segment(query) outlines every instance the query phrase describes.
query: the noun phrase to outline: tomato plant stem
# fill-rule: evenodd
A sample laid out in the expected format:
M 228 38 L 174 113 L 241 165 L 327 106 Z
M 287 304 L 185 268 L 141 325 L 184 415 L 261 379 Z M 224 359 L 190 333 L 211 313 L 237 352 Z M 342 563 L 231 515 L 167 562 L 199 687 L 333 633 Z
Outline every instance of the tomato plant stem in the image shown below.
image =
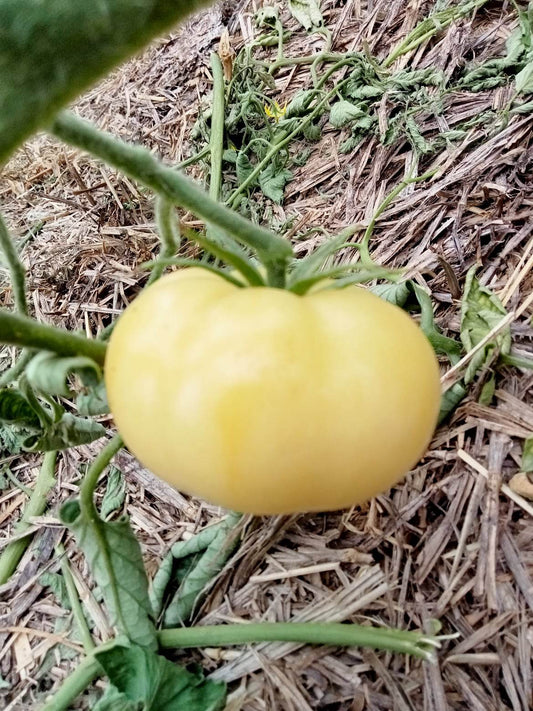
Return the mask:
M 86 653 L 88 654 L 95 648 L 95 644 L 91 635 L 83 610 L 64 546 L 60 543 L 56 548 L 57 555 L 60 557 L 61 570 L 65 584 L 71 608 L 81 637 L 82 643 Z
M 215 53 L 211 53 L 211 68 L 213 75 L 213 88 L 212 111 L 210 139 L 211 166 L 209 190 L 210 197 L 215 201 L 219 201 L 222 184 L 222 162 L 224 130 L 225 94 L 225 88 L 223 70 L 219 56 Z
M 433 14 L 423 20 L 417 25 L 413 29 L 404 40 L 395 47 L 391 51 L 382 63 L 382 68 L 387 68 L 393 64 L 396 59 L 405 54 L 415 49 L 433 36 L 438 32 L 441 32 L 457 19 L 465 16 L 472 11 L 481 7 L 489 1 L 487 0 L 471 0 L 471 2 L 445 8 L 439 12 Z
M 159 197 L 156 201 L 156 219 L 159 237 L 162 244 L 161 251 L 152 269 L 150 276 L 148 280 L 148 284 L 155 282 L 162 274 L 170 258 L 172 258 L 179 248 L 180 237 L 175 209 L 173 203 L 164 198 Z
M 22 314 L 27 314 L 27 303 L 25 289 L 25 270 L 23 266 L 5 223 L 0 214 L 0 246 L 5 256 L 10 273 L 13 287 L 15 306 L 17 310 Z
M 91 655 L 83 659 L 77 668 L 70 674 L 57 691 L 42 708 L 41 711 L 66 711 L 79 694 L 81 694 L 89 685 L 92 681 L 102 674 L 102 670 L 96 659 Z
M 399 630 L 340 623 L 288 623 L 249 623 L 207 626 L 185 627 L 161 630 L 158 634 L 159 641 L 162 648 L 220 646 L 276 641 L 337 646 L 360 646 L 409 654 L 427 660 L 432 660 L 434 649 L 439 646 L 437 639 L 418 632 L 408 632 Z
M 105 357 L 106 345 L 100 341 L 87 338 L 56 327 L 40 323 L 33 319 L 17 314 L 12 313 L 4 309 L 0 309 L 0 344 L 23 346 L 50 351 L 63 356 L 83 355 L 93 359 L 97 364 L 103 365 Z
M 83 512 L 91 519 L 95 516 L 98 518 L 98 513 L 95 506 L 93 496 L 95 488 L 102 473 L 115 455 L 119 451 L 123 445 L 123 440 L 119 435 L 115 435 L 98 454 L 87 471 L 80 487 L 80 506 Z
M 284 239 L 253 223 L 209 197 L 205 192 L 192 181 L 174 169 L 166 166 L 154 157 L 147 149 L 122 142 L 69 113 L 61 113 L 51 127 L 52 133 L 62 140 L 89 152 L 154 190 L 158 195 L 162 196 L 199 216 L 209 225 L 213 225 L 228 232 L 238 241 L 256 251 L 268 270 L 270 264 L 275 264 L 277 274 L 283 269 L 293 253 L 290 243 Z
M 409 176 L 402 181 L 386 196 L 373 215 L 366 229 L 362 240 L 359 246 L 362 264 L 367 267 L 371 267 L 375 266 L 373 261 L 370 256 L 369 249 L 369 244 L 376 224 L 378 220 L 388 207 L 403 190 L 410 184 L 424 181 L 434 175 L 436 171 L 430 171 L 418 177 L 413 177 Z
M 16 526 L 14 532 L 17 536 L 31 527 L 31 518 L 42 514 L 46 508 L 48 493 L 55 484 L 54 471 L 57 452 L 53 451 L 45 453 L 42 465 L 29 501 L 19 522 Z M 32 539 L 32 534 L 18 539 L 7 545 L 0 557 L 0 585 L 5 584 L 16 569 L 19 562 Z

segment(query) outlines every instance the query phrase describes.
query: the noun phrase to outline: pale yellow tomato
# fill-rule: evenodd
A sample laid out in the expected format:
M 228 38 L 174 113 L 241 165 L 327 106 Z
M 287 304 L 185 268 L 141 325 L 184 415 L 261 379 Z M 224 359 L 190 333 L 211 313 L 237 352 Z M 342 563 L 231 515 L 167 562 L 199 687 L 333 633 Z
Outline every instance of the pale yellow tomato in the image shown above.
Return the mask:
M 105 365 L 105 377 L 110 406 L 118 429 L 130 449 L 148 469 L 180 490 L 236 511 L 263 514 L 332 510 L 361 503 L 395 485 L 425 452 L 436 424 L 440 399 L 438 362 L 426 338 L 409 315 L 362 288 L 323 289 L 301 297 L 275 287 L 238 288 L 216 275 L 196 267 L 167 275 L 141 293 L 120 318 L 110 340 Z

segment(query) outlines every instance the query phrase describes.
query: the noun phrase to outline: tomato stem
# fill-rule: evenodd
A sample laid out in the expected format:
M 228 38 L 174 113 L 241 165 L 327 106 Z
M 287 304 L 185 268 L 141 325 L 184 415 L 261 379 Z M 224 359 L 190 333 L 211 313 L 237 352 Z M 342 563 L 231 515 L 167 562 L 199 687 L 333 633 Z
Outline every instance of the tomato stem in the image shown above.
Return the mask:
M 52 451 L 45 454 L 33 491 L 21 518 L 14 531 L 15 535 L 19 535 L 31 527 L 31 518 L 42 514 L 46 507 L 48 493 L 56 482 L 54 473 L 57 451 Z M 5 584 L 14 572 L 21 558 L 33 538 L 29 535 L 16 540 L 7 545 L 0 557 L 0 585 Z
M 160 253 L 153 267 L 147 283 L 150 284 L 159 279 L 168 263 L 168 260 L 172 258 L 179 248 L 180 236 L 178 224 L 173 203 L 164 198 L 158 197 L 156 201 L 156 219 L 159 237 L 162 244 Z
M 408 654 L 429 661 L 433 660 L 435 648 L 440 646 L 437 638 L 417 632 L 341 623 L 307 623 L 282 622 L 278 623 L 250 623 L 186 627 L 162 630 L 157 634 L 162 648 L 177 648 L 236 645 L 274 641 L 337 646 L 360 646 Z
M 95 488 L 102 473 L 116 453 L 120 450 L 123 445 L 123 441 L 120 435 L 115 435 L 105 446 L 94 460 L 87 471 L 80 487 L 80 506 L 82 511 L 91 520 L 98 516 L 93 497 Z
M 20 313 L 26 315 L 28 311 L 25 289 L 25 269 L 21 261 L 2 216 L 0 214 L 0 246 L 5 256 L 9 269 L 13 286 L 15 306 Z
M 65 584 L 69 601 L 79 632 L 85 652 L 89 654 L 96 646 L 93 639 L 86 620 L 80 600 L 72 572 L 71 571 L 68 558 L 63 544 L 58 544 L 56 548 L 56 553 L 60 560 L 61 571 Z
M 91 358 L 101 366 L 105 362 L 106 345 L 101 341 L 89 339 L 83 336 L 52 326 L 43 324 L 31 318 L 21 315 L 12 313 L 4 309 L 0 309 L 0 344 L 21 346 L 50 351 L 63 356 L 83 355 Z
M 211 164 L 209 191 L 210 196 L 214 201 L 219 201 L 222 185 L 222 169 L 223 147 L 225 120 L 224 116 L 225 108 L 225 88 L 223 70 L 219 56 L 215 53 L 211 53 L 211 68 L 213 75 L 213 87 L 212 110 L 210 141 L 210 166 Z
M 192 181 L 173 168 L 166 166 L 152 155 L 147 149 L 122 142 L 71 114 L 63 112 L 52 125 L 51 132 L 62 140 L 97 156 L 109 164 L 149 187 L 159 195 L 199 216 L 209 225 L 213 225 L 229 233 L 238 241 L 256 251 L 258 256 L 268 269 L 270 263 L 287 262 L 293 255 L 292 247 L 288 241 L 253 223 L 214 200 Z

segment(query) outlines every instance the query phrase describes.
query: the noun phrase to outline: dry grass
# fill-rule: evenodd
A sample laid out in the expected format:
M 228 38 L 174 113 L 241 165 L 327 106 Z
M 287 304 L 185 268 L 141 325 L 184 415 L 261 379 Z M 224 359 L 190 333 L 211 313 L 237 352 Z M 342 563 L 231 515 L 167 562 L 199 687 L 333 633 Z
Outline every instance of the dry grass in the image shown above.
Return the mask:
M 268 643 L 241 650 L 204 650 L 193 655 L 214 677 L 231 682 L 231 711 L 331 709 L 381 711 L 526 711 L 533 706 L 533 506 L 507 486 L 519 468 L 522 440 L 533 432 L 532 376 L 524 371 L 501 369 L 492 406 L 476 403 L 482 379 L 434 439 L 429 452 L 403 485 L 363 507 L 332 514 L 246 521 L 244 542 L 197 615 L 198 623 L 234 620 L 364 620 L 405 628 L 422 628 L 431 617 L 440 619 L 445 633 L 459 635 L 445 645 L 435 666 L 388 654 Z M 531 118 L 516 116 L 504 127 L 474 127 L 463 141 L 420 163 L 419 170 L 442 168 L 432 181 L 407 188 L 380 220 L 374 237 L 374 256 L 384 264 L 407 266 L 410 276 L 431 290 L 441 328 L 457 336 L 460 314 L 451 272 L 461 285 L 469 266 L 479 264 L 482 281 L 500 294 L 513 316 L 512 330 L 515 350 L 532 353 L 531 309 L 533 236 Z M 28 144 L 7 167 L 0 182 L 1 206 L 16 234 L 29 235 L 24 251 L 34 312 L 39 318 L 96 333 L 127 305 L 145 279 L 138 267 L 156 248 L 150 196 L 122 176 L 42 136 Z M 226 2 L 124 67 L 79 102 L 79 113 L 124 137 L 146 143 L 174 162 L 188 155 L 187 137 L 197 113 L 198 99 L 210 90 L 207 56 L 228 21 L 235 48 L 253 30 L 249 4 Z M 38 533 L 14 580 L 1 591 L 0 672 L 11 688 L 0 691 L 7 711 L 35 708 L 33 699 L 65 676 L 74 661 L 65 658 L 65 647 L 80 648 L 55 627 L 67 615 L 37 580 L 43 571 L 58 569 L 52 548 L 61 539 L 67 546 L 78 588 L 93 617 L 95 636 L 103 640 L 111 635 L 109 624 L 91 590 L 87 565 L 59 523 L 51 515 L 35 522 Z M 275 207 L 275 217 L 283 221 L 292 216 L 299 231 L 318 225 L 333 231 L 354 222 L 367 223 L 382 198 L 406 175 L 415 158 L 407 144 L 386 148 L 369 138 L 348 156 L 338 153 L 338 132 L 327 127 L 309 162 L 296 173 L 283 207 Z M 172 491 L 124 454 L 119 460 L 128 482 L 126 509 L 141 540 L 150 574 L 171 544 L 219 517 L 222 512 Z M 324 0 L 321 5 L 337 51 L 367 47 L 381 58 L 427 13 L 432 3 L 421 0 Z M 499 56 L 511 28 L 512 3 L 492 2 L 474 16 L 461 21 L 398 62 L 413 67 L 437 66 L 449 74 L 469 60 Z M 508 102 L 509 87 L 478 93 L 453 93 L 446 98 L 443 116 L 425 115 L 421 128 L 425 136 Z M 61 457 L 52 511 L 74 491 L 79 469 L 95 449 L 86 446 Z M 0 493 L 0 524 L 6 541 L 25 497 L 13 486 Z M 282 96 L 290 96 L 308 80 L 306 68 L 282 71 L 278 83 Z M 288 47 L 294 55 L 319 49 L 323 39 L 298 31 Z M 15 460 L 12 472 L 26 484 L 35 476 L 35 459 Z M 317 236 L 296 241 L 297 252 L 306 253 L 322 239 Z M 0 303 L 9 305 L 12 296 L 7 285 L 0 293 Z

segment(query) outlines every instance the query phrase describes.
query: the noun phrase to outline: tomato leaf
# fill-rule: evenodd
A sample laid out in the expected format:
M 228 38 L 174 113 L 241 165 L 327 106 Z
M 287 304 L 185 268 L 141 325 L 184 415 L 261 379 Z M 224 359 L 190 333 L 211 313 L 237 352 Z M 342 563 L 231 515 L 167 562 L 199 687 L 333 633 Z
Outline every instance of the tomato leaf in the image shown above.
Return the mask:
M 293 178 L 292 172 L 285 168 L 279 169 L 272 163 L 260 173 L 258 179 L 260 188 L 265 196 L 279 205 L 282 201 L 286 184 Z
M 39 427 L 40 421 L 36 413 L 28 401 L 19 391 L 12 389 L 2 389 L 0 392 L 0 421 L 11 424 L 15 424 L 32 428 Z
M 131 56 L 156 36 L 168 29 L 184 16 L 206 4 L 208 0 L 98 0 L 89 3 L 84 0 L 48 0 L 42 3 L 31 0 L 2 0 L 0 4 L 0 163 L 6 159 L 16 146 L 36 130 L 46 127 L 57 111 L 119 63 Z
M 475 275 L 475 267 L 468 272 L 461 306 L 461 339 L 466 350 L 470 351 L 507 315 L 507 311 L 497 296 L 491 292 L 488 288 L 481 285 Z M 497 347 L 501 353 L 505 355 L 509 354 L 511 349 L 511 336 L 510 329 L 508 325 L 487 345 L 474 355 L 467 368 L 464 378 L 466 385 L 472 381 L 477 371 L 483 367 L 491 358 Z
M 431 299 L 427 292 L 418 285 L 413 282 L 409 282 L 409 287 L 417 300 L 421 310 L 421 321 L 420 326 L 433 347 L 436 353 L 447 355 L 453 364 L 459 360 L 461 353 L 461 344 L 456 341 L 441 334 L 436 327 Z
M 93 420 L 74 416 L 69 413 L 64 413 L 58 421 L 51 423 L 44 428 L 41 433 L 28 436 L 24 441 L 23 446 L 29 451 L 44 451 L 61 450 L 89 443 L 98 439 L 105 435 L 106 430 L 103 425 Z
M 289 277 L 289 285 L 292 285 L 315 274 L 319 269 L 323 268 L 328 258 L 346 246 L 346 236 L 342 233 L 333 238 L 326 239 L 320 246 L 305 257 L 296 261 L 294 268 Z
M 115 467 L 111 467 L 107 479 L 106 489 L 101 506 L 101 514 L 104 519 L 117 510 L 121 508 L 124 502 L 126 490 L 124 478 L 121 471 Z
M 308 277 L 293 283 L 290 290 L 299 295 L 305 294 L 314 286 L 322 281 L 330 279 L 335 281 L 333 283 L 324 287 L 326 289 L 338 289 L 346 286 L 358 284 L 382 278 L 388 278 L 393 276 L 393 272 L 383 267 L 376 266 L 372 267 L 370 266 L 366 267 L 358 262 L 352 265 L 346 264 Z
M 235 528 L 241 517 L 234 512 L 218 523 L 204 529 L 190 540 L 175 543 L 163 561 L 152 582 L 151 597 L 152 606 L 157 617 L 166 606 L 165 626 L 169 627 L 177 624 L 181 624 L 189 618 L 193 612 L 200 596 L 206 587 L 223 567 L 238 541 L 238 535 Z M 178 588 L 173 594 L 170 600 L 166 599 L 168 590 Z
M 341 128 L 347 125 L 353 121 L 362 117 L 365 115 L 365 111 L 347 100 L 339 100 L 331 107 L 329 120 L 332 126 L 336 128 Z
M 447 418 L 464 398 L 468 391 L 461 382 L 456 383 L 442 395 L 438 420 L 439 425 Z
M 400 282 L 395 284 L 386 283 L 377 285 L 371 288 L 371 291 L 386 301 L 394 305 L 401 307 L 405 306 L 410 294 L 409 282 Z
M 61 395 L 69 398 L 72 394 L 67 382 L 72 375 L 77 375 L 85 386 L 95 386 L 101 381 L 102 375 L 101 368 L 90 358 L 81 356 L 75 357 L 63 357 L 45 351 L 35 355 L 27 367 L 25 373 L 30 385 L 37 390 L 50 395 Z
M 235 162 L 236 168 L 237 183 L 240 185 L 246 181 L 254 170 L 254 167 L 250 161 L 244 149 L 239 151 Z
M 103 380 L 93 387 L 88 387 L 86 392 L 80 393 L 76 399 L 76 406 L 80 415 L 92 416 L 106 414 L 110 411 L 106 393 L 105 383 Z
M 194 674 L 143 647 L 136 645 L 125 647 L 117 645 L 111 649 L 95 653 L 95 657 L 116 689 L 134 704 L 142 704 L 143 711 L 216 711 L 224 709 L 226 701 L 226 689 L 224 684 L 204 679 L 200 674 Z
M 526 473 L 533 472 L 533 435 L 525 440 L 522 455 L 522 459 L 521 470 Z
M 71 610 L 71 606 L 63 574 L 47 571 L 39 575 L 39 584 L 45 587 L 48 587 L 54 595 L 61 606 L 67 610 Z
M 264 285 L 264 280 L 252 261 L 240 247 L 239 245 L 228 242 L 223 245 L 205 236 L 201 236 L 196 232 L 184 229 L 184 234 L 190 239 L 196 242 L 206 251 L 215 257 L 232 266 L 240 273 L 249 284 L 255 286 Z
M 323 19 L 318 0 L 289 0 L 288 3 L 291 14 L 307 31 L 315 27 L 320 27 L 323 23 Z
M 78 544 L 86 556 L 96 582 L 101 590 L 113 624 L 125 635 L 136 644 L 153 649 L 157 648 L 155 629 L 152 619 L 152 610 L 148 594 L 148 582 L 143 563 L 140 545 L 133 533 L 128 519 L 124 517 L 112 522 L 105 522 L 99 517 L 89 519 L 81 510 L 77 499 L 63 505 L 60 512 L 61 519 L 75 535 Z
M 108 685 L 105 690 L 103 695 L 93 707 L 93 711 L 138 711 L 138 705 L 129 700 L 127 696 L 121 692 L 113 685 Z
M 524 67 L 516 76 L 515 79 L 516 91 L 520 94 L 529 94 L 533 93 L 533 61 L 529 61 Z

